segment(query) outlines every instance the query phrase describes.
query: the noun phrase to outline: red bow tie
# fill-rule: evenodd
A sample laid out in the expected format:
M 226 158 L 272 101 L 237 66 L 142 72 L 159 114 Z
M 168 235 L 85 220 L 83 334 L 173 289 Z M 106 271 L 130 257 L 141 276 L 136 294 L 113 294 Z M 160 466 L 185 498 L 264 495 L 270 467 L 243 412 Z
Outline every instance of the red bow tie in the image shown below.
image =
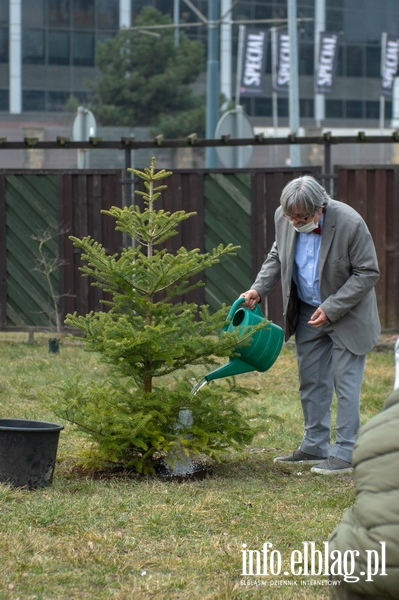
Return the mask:
M 319 224 L 318 226 L 314 231 L 313 229 L 313 233 L 321 235 L 322 232 L 321 227 Z

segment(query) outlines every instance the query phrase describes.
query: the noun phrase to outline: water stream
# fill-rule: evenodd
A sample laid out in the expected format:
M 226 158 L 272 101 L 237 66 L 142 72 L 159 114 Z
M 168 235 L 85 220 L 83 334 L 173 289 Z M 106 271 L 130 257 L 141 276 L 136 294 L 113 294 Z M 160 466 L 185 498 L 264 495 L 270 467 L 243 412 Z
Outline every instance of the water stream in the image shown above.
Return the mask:
M 206 378 L 203 378 L 197 382 L 192 389 L 190 393 L 193 395 L 196 395 L 202 387 L 204 387 L 208 382 Z

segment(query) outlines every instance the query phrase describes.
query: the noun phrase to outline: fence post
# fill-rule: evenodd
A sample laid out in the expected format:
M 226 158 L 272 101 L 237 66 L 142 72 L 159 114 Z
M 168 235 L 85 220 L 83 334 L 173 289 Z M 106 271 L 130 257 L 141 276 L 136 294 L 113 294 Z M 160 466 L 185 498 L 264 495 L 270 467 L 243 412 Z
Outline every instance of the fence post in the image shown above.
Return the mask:
M 125 182 L 125 205 L 130 205 L 131 203 L 132 181 L 128 181 L 132 179 L 132 173 L 127 170 L 132 167 L 131 152 L 132 152 L 130 147 L 125 148 L 125 178 L 124 176 Z

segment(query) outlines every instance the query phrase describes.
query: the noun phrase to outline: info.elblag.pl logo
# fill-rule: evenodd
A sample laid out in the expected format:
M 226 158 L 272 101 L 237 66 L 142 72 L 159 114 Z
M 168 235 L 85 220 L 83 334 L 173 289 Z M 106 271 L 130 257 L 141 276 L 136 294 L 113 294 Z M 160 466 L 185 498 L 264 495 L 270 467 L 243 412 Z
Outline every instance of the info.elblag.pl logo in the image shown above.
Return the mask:
M 356 561 L 360 555 L 360 551 L 355 549 L 344 551 L 334 550 L 330 552 L 328 542 L 324 542 L 322 550 L 317 549 L 315 541 L 303 541 L 301 550 L 293 550 L 287 559 L 283 559 L 281 552 L 273 548 L 273 543 L 265 542 L 261 550 L 251 550 L 247 548 L 247 544 L 242 544 L 242 576 L 246 577 L 250 576 L 277 577 L 282 575 L 287 576 L 313 577 L 322 576 L 340 576 L 347 582 L 354 582 L 359 581 L 360 577 L 365 577 L 365 581 L 373 581 L 374 576 L 387 576 L 386 569 L 386 542 L 379 542 L 381 549 L 364 550 L 366 561 L 366 571 L 359 571 L 359 576 L 355 575 L 356 567 Z

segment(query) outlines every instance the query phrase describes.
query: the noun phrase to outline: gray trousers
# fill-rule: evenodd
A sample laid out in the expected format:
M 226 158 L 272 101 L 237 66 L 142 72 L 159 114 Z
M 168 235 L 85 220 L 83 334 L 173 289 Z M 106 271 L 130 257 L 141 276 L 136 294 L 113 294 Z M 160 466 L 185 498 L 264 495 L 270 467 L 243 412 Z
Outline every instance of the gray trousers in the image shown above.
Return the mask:
M 300 394 L 304 419 L 305 432 L 300 448 L 304 452 L 321 457 L 334 456 L 350 463 L 355 440 L 360 424 L 360 392 L 364 373 L 365 355 L 358 356 L 347 350 L 328 324 L 320 328 L 315 328 L 307 323 L 315 310 L 314 307 L 301 302 L 296 333 L 296 348 L 300 385 Z M 331 447 L 331 406 L 334 389 L 337 397 L 336 440 Z

